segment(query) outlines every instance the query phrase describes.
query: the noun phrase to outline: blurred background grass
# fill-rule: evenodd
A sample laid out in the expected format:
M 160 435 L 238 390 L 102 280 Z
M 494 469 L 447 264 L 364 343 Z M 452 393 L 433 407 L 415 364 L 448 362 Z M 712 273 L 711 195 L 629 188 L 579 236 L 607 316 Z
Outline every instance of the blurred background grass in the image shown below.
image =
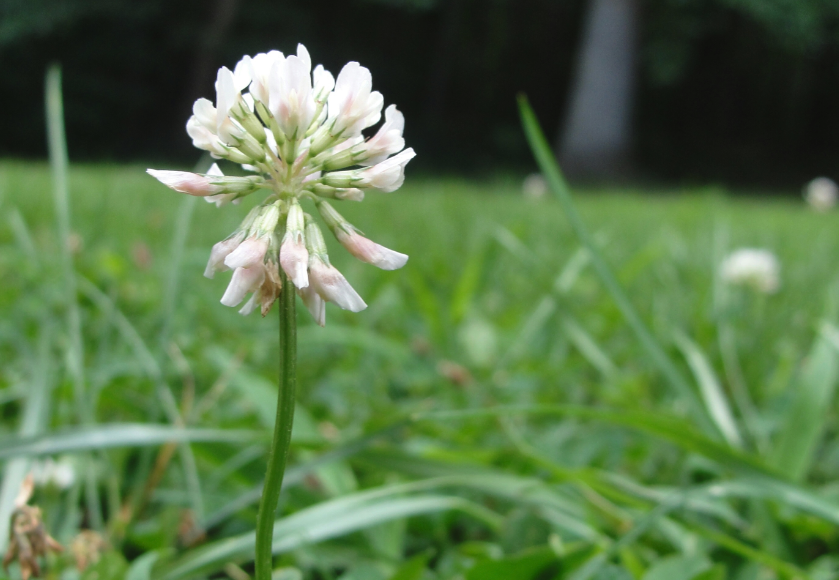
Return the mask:
M 719 432 L 701 433 L 681 419 L 687 401 L 671 392 L 599 282 L 555 199 L 522 199 L 519 180 L 501 175 L 484 180 L 412 179 L 396 194 L 369 194 L 363 204 L 341 204 L 343 213 L 371 237 L 411 256 L 408 268 L 396 274 L 365 267 L 334 247 L 333 260 L 371 306 L 361 317 L 328 307 L 326 329 L 317 328 L 304 311 L 300 315 L 300 396 L 290 483 L 282 501 L 284 513 L 304 511 L 303 529 L 316 540 L 324 519 L 305 520 L 307 506 L 343 510 L 327 516 L 330 525 L 368 528 L 363 534 L 291 551 L 283 560 L 313 578 L 399 578 L 401 560 L 431 578 L 501 578 L 505 553 L 515 570 L 504 578 L 580 577 L 759 578 L 772 568 L 788 578 L 805 573 L 784 566 L 833 570 L 838 516 L 834 483 L 839 465 L 833 405 L 807 417 L 816 424 L 817 446 L 800 487 L 771 465 L 782 439 L 802 426 L 786 427 L 807 377 L 801 369 L 815 343 L 836 344 L 835 331 L 820 329 L 821 320 L 835 321 L 839 236 L 829 215 L 815 214 L 796 201 L 730 197 L 721 189 L 681 191 L 592 190 L 579 197 L 579 208 L 608 261 L 655 336 L 684 375 L 696 378 L 674 333 L 685 333 L 721 383 L 748 456 L 719 442 Z M 67 491 L 44 487 L 36 496 L 58 538 L 68 543 L 79 529 L 99 525 L 112 544 L 95 572 L 115 579 L 125 572 L 124 560 L 163 550 L 153 578 L 193 577 L 191 570 L 219 571 L 246 556 L 247 551 L 188 547 L 251 530 L 263 471 L 264 437 L 272 422 L 277 340 L 275 316 L 245 318 L 217 304 L 225 276 L 209 282 L 201 276 L 211 243 L 235 228 L 244 210 L 225 211 L 162 189 L 137 166 L 78 165 L 71 168 L 72 248 L 77 273 L 87 382 L 96 423 L 133 425 L 161 421 L 161 382 L 190 426 L 254 432 L 249 443 L 195 443 L 193 468 L 178 453 L 150 489 L 150 464 L 167 435 L 136 440 L 127 448 L 74 456 L 78 483 Z M 78 423 L 71 376 L 62 369 L 70 339 L 62 323 L 66 305 L 46 164 L 7 162 L 0 164 L 4 221 L 0 229 L 2 405 L 7 454 L 89 450 L 103 446 L 90 437 L 60 448 L 66 426 Z M 717 269 L 723 255 L 742 244 L 774 250 L 783 264 L 781 292 L 766 296 L 720 285 Z M 39 430 L 59 434 L 34 440 L 13 436 L 39 379 L 49 386 L 50 402 Z M 468 410 L 508 404 L 534 406 L 528 411 L 498 416 L 405 420 L 438 410 Z M 91 475 L 103 521 L 95 523 L 80 489 L 86 473 Z M 465 508 L 467 515 L 435 515 L 367 526 L 376 519 L 450 508 Z M 355 497 L 363 489 L 379 489 L 381 506 L 361 497 L 357 512 L 328 502 Z M 416 498 L 417 491 L 397 487 L 410 480 L 454 495 Z M 192 215 L 182 248 L 173 245 L 175 223 Z M 832 391 L 836 369 L 820 368 L 817 379 Z M 742 386 L 753 408 L 737 407 L 736 385 Z M 589 416 L 562 405 L 581 405 L 607 414 Z M 479 504 L 498 516 L 468 515 Z M 211 564 L 190 566 L 207 549 Z M 713 533 L 743 544 L 734 550 Z M 174 283 L 174 308 L 165 310 Z M 171 559 L 173 545 L 187 555 Z M 124 433 L 110 433 L 119 447 Z M 835 345 L 824 360 L 835 361 Z

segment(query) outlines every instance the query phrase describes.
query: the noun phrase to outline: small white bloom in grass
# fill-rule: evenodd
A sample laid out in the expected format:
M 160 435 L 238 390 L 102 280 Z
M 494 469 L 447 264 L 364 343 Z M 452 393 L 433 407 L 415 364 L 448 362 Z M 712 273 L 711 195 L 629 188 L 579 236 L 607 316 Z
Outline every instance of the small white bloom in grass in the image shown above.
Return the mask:
M 386 108 L 384 122 L 369 139 L 361 131 L 379 122 L 385 102 L 380 92 L 374 91 L 371 72 L 356 62 L 347 63 L 336 78 L 321 65 L 314 66 L 306 48 L 299 44 L 295 56 L 273 51 L 243 57 L 232 70 L 222 66 L 217 75 L 215 102 L 202 97 L 196 101 L 186 127 L 194 145 L 215 157 L 239 164 L 253 174 L 246 177 L 225 176 L 215 163 L 206 174 L 153 170 L 148 173 L 176 191 L 202 197 L 218 206 L 237 202 L 263 188 L 271 193 L 255 206 L 232 235 L 214 245 L 204 274 L 210 278 L 218 271 L 234 270 L 221 302 L 234 307 L 246 301 L 239 312 L 246 315 L 258 307 L 264 316 L 281 291 L 283 275 L 290 279 L 318 324 L 325 324 L 325 301 L 356 313 L 367 305 L 340 272 L 330 262 L 321 231 L 302 205 L 311 199 L 338 240 L 355 257 L 386 270 L 401 268 L 409 257 L 368 240 L 324 200 L 363 201 L 366 190 L 395 191 L 404 181 L 406 165 L 415 154 L 413 149 L 404 149 L 404 117 L 393 104 Z
M 522 185 L 522 192 L 524 197 L 532 199 L 539 199 L 544 197 L 548 191 L 547 183 L 543 176 L 539 173 L 532 173 L 525 178 Z
M 721 264 L 720 273 L 723 280 L 729 284 L 746 286 L 763 293 L 773 293 L 777 291 L 780 285 L 780 265 L 774 254 L 767 249 L 741 248 L 728 255 Z
M 804 191 L 804 196 L 807 203 L 816 210 L 822 212 L 828 211 L 834 207 L 839 199 L 839 186 L 831 179 L 824 177 L 820 177 L 814 179 L 807 184 Z
M 76 473 L 72 461 L 68 458 L 64 457 L 58 461 L 48 458 L 34 461 L 31 468 L 30 472 L 36 486 L 53 486 L 59 489 L 66 489 L 72 486 L 76 479 Z

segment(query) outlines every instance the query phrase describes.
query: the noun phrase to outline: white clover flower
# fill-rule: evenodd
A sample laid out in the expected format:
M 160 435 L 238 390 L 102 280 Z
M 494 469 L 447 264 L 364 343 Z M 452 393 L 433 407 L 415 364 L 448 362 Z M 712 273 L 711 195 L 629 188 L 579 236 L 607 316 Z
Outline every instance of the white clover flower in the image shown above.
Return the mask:
M 151 175 L 178 192 L 199 196 L 218 206 L 235 203 L 263 188 L 271 193 L 254 207 L 235 232 L 213 247 L 204 275 L 212 278 L 217 271 L 233 270 L 232 278 L 220 302 L 235 307 L 251 295 L 239 312 L 246 315 L 260 306 L 264 316 L 282 289 L 281 275 L 288 276 L 318 324 L 325 324 L 325 301 L 356 313 L 367 305 L 329 260 L 322 233 L 301 202 L 311 200 L 337 239 L 354 257 L 388 271 L 402 267 L 409 257 L 368 240 L 325 200 L 363 200 L 365 189 L 393 192 L 403 184 L 406 164 L 416 155 L 412 148 L 404 149 L 404 117 L 393 104 L 385 110 L 385 121 L 373 136 L 365 139 L 361 131 L 380 122 L 384 99 L 373 87 L 370 71 L 356 62 L 347 63 L 336 78 L 319 64 L 312 70 L 311 56 L 301 43 L 293 56 L 274 51 L 241 58 L 232 71 L 224 66 L 217 72 L 215 104 L 204 97 L 196 101 L 186 127 L 195 147 L 207 151 L 215 158 L 231 161 L 256 174 L 245 177 L 225 176 L 215 163 L 206 174 L 148 169 Z
M 63 457 L 58 461 L 48 458 L 41 460 L 34 461 L 30 470 L 35 485 L 40 486 L 53 486 L 61 490 L 66 489 L 72 486 L 76 479 L 76 473 L 75 468 L 71 460 L 67 457 Z
M 532 173 L 525 178 L 522 184 L 522 192 L 524 197 L 531 199 L 539 199 L 545 197 L 548 192 L 548 185 L 541 173 Z
M 804 196 L 807 203 L 817 211 L 822 212 L 828 211 L 834 207 L 839 199 L 839 186 L 831 179 L 824 177 L 818 177 L 809 182 L 806 186 L 804 192 Z
M 780 265 L 776 257 L 771 251 L 765 249 L 743 248 L 735 251 L 728 255 L 721 264 L 720 273 L 722 280 L 729 284 L 746 286 L 760 292 L 768 294 L 776 292 L 780 286 Z

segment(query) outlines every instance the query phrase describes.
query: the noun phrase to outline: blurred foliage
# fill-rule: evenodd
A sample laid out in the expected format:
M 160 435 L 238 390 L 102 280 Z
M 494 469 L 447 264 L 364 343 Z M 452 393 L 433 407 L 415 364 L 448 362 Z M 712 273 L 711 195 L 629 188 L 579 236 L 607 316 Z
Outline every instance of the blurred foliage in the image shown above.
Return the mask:
M 190 159 L 189 141 L 182 129 L 194 98 L 212 95 L 213 71 L 222 64 L 232 67 L 241 55 L 276 48 L 287 52 L 303 41 L 315 59 L 336 73 L 347 60 L 357 60 L 372 70 L 376 88 L 406 113 L 408 138 L 419 153 L 418 167 L 460 170 L 523 166 L 531 162 L 515 116 L 514 95 L 526 91 L 547 127 L 560 129 L 586 7 L 585 0 L 348 0 L 214 0 L 208 3 L 195 0 L 4 0 L 0 10 L 0 105 L 8 112 L 0 140 L 0 155 L 43 156 L 43 125 L 39 98 L 43 72 L 50 61 L 60 60 L 64 66 L 69 137 L 77 159 Z M 640 73 L 636 101 L 636 160 L 641 171 L 669 178 L 729 178 L 766 183 L 779 178 L 796 183 L 817 174 L 832 173 L 839 150 L 839 109 L 834 105 L 839 91 L 839 4 L 832 0 L 641 0 Z M 223 10 L 230 11 L 230 22 L 218 25 Z

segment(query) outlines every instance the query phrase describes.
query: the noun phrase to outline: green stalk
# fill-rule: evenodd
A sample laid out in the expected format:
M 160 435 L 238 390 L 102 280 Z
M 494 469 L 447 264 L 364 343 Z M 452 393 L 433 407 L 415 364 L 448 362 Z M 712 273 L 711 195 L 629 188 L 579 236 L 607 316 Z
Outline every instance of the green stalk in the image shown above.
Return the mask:
M 296 385 L 296 295 L 294 285 L 281 269 L 282 291 L 280 297 L 280 374 L 277 411 L 271 448 L 269 452 L 266 477 L 257 517 L 255 552 L 255 580 L 271 580 L 272 572 L 272 546 L 275 515 L 289 451 L 294 413 Z

